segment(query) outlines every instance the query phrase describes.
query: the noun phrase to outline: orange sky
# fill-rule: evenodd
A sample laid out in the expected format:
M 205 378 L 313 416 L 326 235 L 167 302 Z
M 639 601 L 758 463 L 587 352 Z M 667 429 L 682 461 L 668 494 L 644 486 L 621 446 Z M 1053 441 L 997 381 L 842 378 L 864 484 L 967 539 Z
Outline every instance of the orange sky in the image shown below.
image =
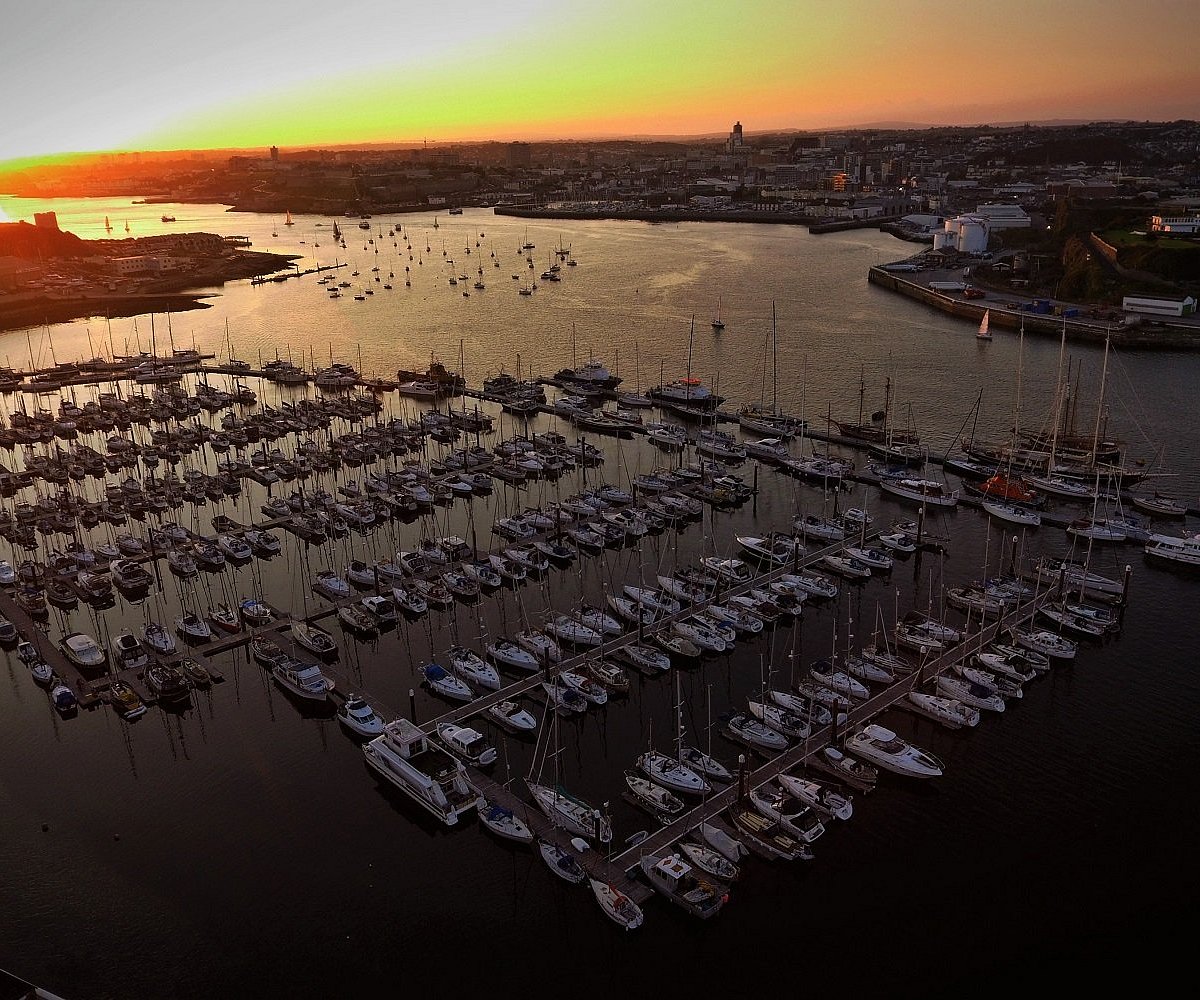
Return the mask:
M 1200 70 L 1191 35 L 1197 4 L 1181 0 L 1133 3 L 1087 0 L 984 2 L 752 0 L 738 2 L 597 0 L 584 4 L 522 0 L 463 0 L 448 7 L 396 0 L 293 1 L 286 8 L 243 0 L 171 0 L 169 20 L 136 0 L 42 0 L 7 10 L 0 87 L 7 96 L 8 117 L 0 133 L 0 160 L 66 151 L 283 146 L 392 141 L 721 134 L 739 119 L 748 131 L 896 122 L 944 124 L 1079 118 L 1200 118 Z

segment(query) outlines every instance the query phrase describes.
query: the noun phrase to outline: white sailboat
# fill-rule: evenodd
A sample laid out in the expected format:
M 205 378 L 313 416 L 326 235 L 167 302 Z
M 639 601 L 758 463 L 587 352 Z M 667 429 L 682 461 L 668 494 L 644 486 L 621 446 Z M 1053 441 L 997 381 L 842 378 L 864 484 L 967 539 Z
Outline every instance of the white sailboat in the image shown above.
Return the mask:
M 716 332 L 724 329 L 725 324 L 721 317 L 721 300 L 719 296 L 711 325 Z
M 978 340 L 992 340 L 992 335 L 990 331 L 989 324 L 990 310 L 985 310 L 976 336 Z

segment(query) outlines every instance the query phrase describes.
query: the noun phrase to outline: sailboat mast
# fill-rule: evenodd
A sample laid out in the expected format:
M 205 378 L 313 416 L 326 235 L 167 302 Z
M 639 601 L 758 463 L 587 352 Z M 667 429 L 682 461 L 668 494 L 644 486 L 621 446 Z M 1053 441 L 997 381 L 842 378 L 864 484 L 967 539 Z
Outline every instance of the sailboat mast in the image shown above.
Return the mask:
M 1111 333 L 1106 331 L 1105 349 L 1103 359 L 1101 383 L 1094 428 L 1091 459 L 1094 466 L 1097 461 L 1099 435 L 1105 395 L 1108 359 Z
M 773 385 L 772 414 L 777 416 L 779 412 L 777 398 L 777 392 L 778 380 L 776 316 L 775 304 L 773 300 L 772 305 L 772 381 Z

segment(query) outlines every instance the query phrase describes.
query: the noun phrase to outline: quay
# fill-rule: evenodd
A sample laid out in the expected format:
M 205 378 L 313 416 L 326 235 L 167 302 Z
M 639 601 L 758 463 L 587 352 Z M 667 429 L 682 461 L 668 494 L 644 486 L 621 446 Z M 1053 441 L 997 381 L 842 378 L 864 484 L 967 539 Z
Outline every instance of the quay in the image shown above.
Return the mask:
M 1123 326 L 1083 319 L 1031 313 L 989 299 L 968 301 L 949 295 L 882 267 L 875 266 L 868 269 L 868 283 L 922 303 L 949 315 L 979 323 L 985 313 L 990 313 L 989 327 L 1015 330 L 1024 329 L 1028 334 L 1061 337 L 1064 329 L 1069 340 L 1101 345 L 1110 337 L 1112 346 L 1129 350 L 1200 350 L 1200 326 L 1175 323 L 1152 326 L 1145 323 L 1135 326 Z

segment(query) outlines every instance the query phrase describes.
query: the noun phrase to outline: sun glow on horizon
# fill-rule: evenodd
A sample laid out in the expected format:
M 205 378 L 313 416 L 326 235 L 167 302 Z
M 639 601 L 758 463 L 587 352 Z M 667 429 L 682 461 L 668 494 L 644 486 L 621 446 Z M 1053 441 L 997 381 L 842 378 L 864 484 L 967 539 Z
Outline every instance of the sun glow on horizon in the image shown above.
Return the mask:
M 753 131 L 842 127 L 888 120 L 932 125 L 1063 118 L 1200 118 L 1200 76 L 1186 32 L 1160 32 L 1160 20 L 1102 0 L 1012 0 L 1003 10 L 912 0 L 900 12 L 890 1 L 864 0 L 852 11 L 807 0 L 661 0 L 656 4 L 608 0 L 570 7 L 539 0 L 463 0 L 452 10 L 406 1 L 344 0 L 335 10 L 316 0 L 294 0 L 283 18 L 276 9 L 240 0 L 177 0 L 172 9 L 189 30 L 168 43 L 133 0 L 46 0 L 7 13 L 10 37 L 21 40 L 0 64 L 0 85 L 23 105 L 0 132 L 0 162 L 72 151 L 256 148 L 414 142 L 723 134 L 735 119 Z M 1127 60 L 1140 47 L 1155 50 L 1155 60 Z M 1163 0 L 1157 6 L 1182 9 L 1186 4 Z

